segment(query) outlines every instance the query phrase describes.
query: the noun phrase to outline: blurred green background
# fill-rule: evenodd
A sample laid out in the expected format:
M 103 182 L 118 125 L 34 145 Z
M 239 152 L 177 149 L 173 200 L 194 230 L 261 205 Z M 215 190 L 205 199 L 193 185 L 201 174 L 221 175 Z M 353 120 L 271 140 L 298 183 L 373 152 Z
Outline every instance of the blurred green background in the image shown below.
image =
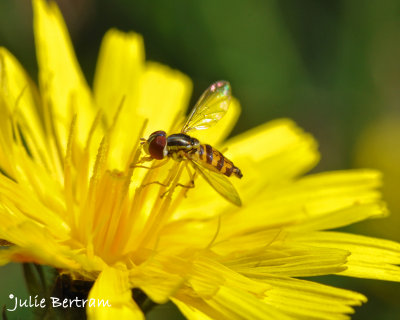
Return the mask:
M 234 95 L 240 100 L 243 111 L 234 133 L 238 133 L 272 119 L 282 117 L 290 117 L 319 141 L 322 160 L 314 171 L 367 167 L 378 168 L 384 172 L 384 193 L 393 216 L 383 220 L 372 220 L 347 228 L 354 232 L 400 240 L 400 6 L 400 0 L 346 1 L 342 0 L 264 1 L 251 0 L 245 1 L 212 0 L 193 1 L 175 0 L 171 1 L 99 0 L 59 0 L 58 3 L 68 25 L 78 58 L 89 82 L 92 82 L 98 51 L 102 37 L 109 28 L 116 27 L 125 31 L 133 30 L 144 35 L 147 59 L 164 63 L 189 75 L 194 81 L 193 102 L 212 81 L 223 79 L 231 81 Z M 0 0 L 0 45 L 8 48 L 22 63 L 35 80 L 37 75 L 32 29 L 32 13 L 30 0 Z M 356 312 L 354 319 L 400 319 L 400 284 L 340 277 L 325 277 L 318 280 L 365 293 L 370 301 Z M 10 301 L 7 297 L 10 292 L 25 292 L 20 265 L 0 268 L 0 305 Z M 173 306 L 162 306 L 152 314 L 164 318 L 168 313 L 174 318 Z M 26 318 L 26 314 L 17 315 L 13 313 L 11 319 Z

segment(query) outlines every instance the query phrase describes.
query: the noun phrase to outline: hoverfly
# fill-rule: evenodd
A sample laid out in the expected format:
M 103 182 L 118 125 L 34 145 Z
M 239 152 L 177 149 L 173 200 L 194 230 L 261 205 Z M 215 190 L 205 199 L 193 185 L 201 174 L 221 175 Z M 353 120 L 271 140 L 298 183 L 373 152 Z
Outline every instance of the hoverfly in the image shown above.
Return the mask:
M 182 128 L 180 133 L 172 134 L 167 136 L 165 131 L 156 131 L 151 134 L 148 139 L 141 138 L 144 150 L 149 156 L 145 160 L 161 160 L 167 157 L 179 162 L 182 161 L 187 161 L 191 162 L 195 170 L 223 197 L 237 206 L 241 206 L 241 201 L 237 192 L 228 177 L 235 176 L 242 179 L 242 174 L 239 168 L 236 166 L 220 152 L 210 145 L 206 144 L 202 144 L 196 139 L 186 134 L 191 131 L 207 129 L 217 123 L 227 112 L 231 98 L 231 88 L 229 82 L 225 81 L 217 81 L 210 86 L 201 96 L 195 105 Z M 193 187 L 195 181 L 191 181 Z

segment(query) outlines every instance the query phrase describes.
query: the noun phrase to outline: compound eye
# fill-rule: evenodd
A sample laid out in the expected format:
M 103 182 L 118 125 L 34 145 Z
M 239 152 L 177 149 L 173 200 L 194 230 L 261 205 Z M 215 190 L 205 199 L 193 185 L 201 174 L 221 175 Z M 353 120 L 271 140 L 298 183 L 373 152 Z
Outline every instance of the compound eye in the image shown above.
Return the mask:
M 150 136 L 149 140 L 149 144 L 148 149 L 150 155 L 155 159 L 160 160 L 164 158 L 164 150 L 166 146 L 166 135 L 157 135 L 153 137 L 154 133 Z

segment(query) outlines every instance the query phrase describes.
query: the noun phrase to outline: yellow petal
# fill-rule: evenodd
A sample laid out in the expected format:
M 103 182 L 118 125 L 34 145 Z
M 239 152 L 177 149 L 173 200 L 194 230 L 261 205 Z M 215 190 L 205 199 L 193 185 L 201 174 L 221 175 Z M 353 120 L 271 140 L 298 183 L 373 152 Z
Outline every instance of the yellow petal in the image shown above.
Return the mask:
M 125 270 L 119 270 L 115 268 L 109 267 L 104 269 L 99 276 L 89 294 L 86 309 L 88 319 L 144 319 L 144 316 L 142 312 L 133 300 L 132 297 L 131 291 L 128 285 L 128 272 Z M 91 306 L 91 302 L 96 304 Z
M 26 220 L 33 220 L 45 226 L 48 226 L 51 231 L 58 239 L 63 240 L 67 238 L 70 228 L 65 222 L 62 216 L 63 210 L 52 210 L 53 209 L 46 206 L 34 196 L 32 196 L 32 191 L 22 185 L 20 185 L 1 175 L 0 176 L 0 197 L 1 201 L 0 208 L 0 213 L 2 217 L 2 227 L 7 227 L 8 225 L 17 224 Z
M 233 252 L 232 257 L 223 258 L 224 263 L 235 271 L 250 277 L 262 277 L 266 275 L 277 275 L 295 277 L 301 277 L 314 276 L 337 273 L 346 269 L 345 264 L 349 254 L 348 251 L 331 248 L 316 248 L 299 245 L 293 242 L 285 246 L 274 245 L 270 247 L 263 252 L 258 251 L 252 252 L 250 247 L 244 247 L 238 249 L 236 256 L 240 255 L 236 260 Z M 247 249 L 247 253 L 245 253 L 244 249 Z
M 147 63 L 145 73 L 142 79 L 139 97 L 139 102 L 136 111 L 141 117 L 149 119 L 149 123 L 145 133 L 146 137 L 151 133 L 157 130 L 162 130 L 166 131 L 170 134 L 172 129 L 176 126 L 177 122 L 183 115 L 187 107 L 192 85 L 190 79 L 179 71 L 173 70 L 165 66 L 155 63 Z
M 205 314 L 198 309 L 177 299 L 174 299 L 174 298 L 170 300 L 172 300 L 182 313 L 188 320 L 205 320 L 222 319 L 220 314 L 217 316 L 215 316 L 215 312 L 213 312 L 214 316 L 210 317 Z
M 364 296 L 360 294 L 345 290 L 337 289 L 311 282 L 283 277 L 267 275 L 261 276 L 256 274 L 254 278 L 262 283 L 270 285 L 264 297 L 249 296 L 247 292 L 240 288 L 232 286 L 235 282 L 228 281 L 223 285 L 219 285 L 219 290 L 214 292 L 214 295 L 204 300 L 190 296 L 185 296 L 179 293 L 172 299 L 182 312 L 186 316 L 190 319 L 207 319 L 211 318 L 224 319 L 239 319 L 243 318 L 260 319 L 279 319 L 283 318 L 310 319 L 348 319 L 345 313 L 353 313 L 351 306 L 359 305 L 367 300 Z M 209 273 L 216 271 L 211 267 Z M 235 299 L 239 299 L 242 301 L 234 303 Z M 227 311 L 226 305 L 231 306 Z M 217 285 L 218 282 L 212 282 Z
M 21 262 L 32 262 L 51 265 L 60 268 L 73 269 L 81 267 L 71 257 L 72 253 L 70 249 L 57 242 L 47 229 L 32 221 L 26 220 L 18 224 L 11 225 L 6 228 L 0 228 L 0 238 L 5 239 L 17 245 L 17 246 L 4 250 L 4 254 L 7 255 L 10 261 Z
M 205 301 L 209 306 L 215 309 L 229 319 L 257 319 L 261 320 L 272 319 L 292 319 L 283 312 L 279 311 L 275 306 L 268 305 L 253 295 L 243 291 L 223 286 L 220 289 L 213 298 Z
M 211 221 L 181 220 L 173 221 L 163 228 L 160 234 L 160 239 L 157 247 L 164 252 L 169 252 L 172 254 L 179 254 L 182 250 L 186 250 L 188 236 L 191 238 L 190 245 L 191 249 L 203 249 L 208 247 L 219 234 L 220 224 L 219 219 L 215 219 Z
M 171 299 L 174 303 L 179 309 L 186 318 L 190 320 L 207 320 L 214 319 L 229 320 L 234 319 L 228 315 L 221 313 L 214 308 L 206 304 L 204 300 L 199 298 L 192 297 L 188 295 L 179 295 L 175 298 Z
M 207 317 L 215 319 L 286 319 L 287 317 L 273 307 L 262 302 L 262 299 L 267 296 L 270 286 L 258 281 L 254 281 L 210 259 L 202 257 L 197 257 L 193 262 L 193 267 L 187 270 L 187 282 L 195 293 L 184 294 L 186 290 L 178 291 L 174 296 L 174 301 L 185 315 L 189 315 L 192 319 L 207 319 Z
M 376 203 L 368 204 L 356 204 L 352 206 L 332 212 L 326 213 L 319 216 L 312 216 L 309 218 L 307 217 L 296 225 L 290 228 L 290 229 L 298 231 L 322 230 L 327 229 L 332 229 L 341 227 L 345 226 L 370 218 L 374 218 L 383 217 L 387 216 L 388 212 L 385 205 L 381 202 Z
M 282 183 L 304 173 L 310 169 L 317 163 L 319 156 L 316 147 L 316 143 L 312 136 L 304 132 L 291 121 L 285 119 L 270 122 L 266 124 L 250 130 L 227 141 L 226 146 L 228 149 L 226 156 L 234 161 L 235 165 L 239 167 L 243 174 L 243 178 L 238 181 L 233 179 L 244 202 L 248 202 L 256 196 L 267 186 L 273 185 L 275 183 Z
M 351 253 L 346 264 L 346 269 L 340 274 L 356 277 L 396 281 L 400 281 L 400 267 L 396 265 L 400 265 L 400 244 L 392 241 L 357 235 L 335 232 L 314 232 L 301 235 L 294 236 L 297 242 L 306 243 L 311 246 L 337 248 L 347 250 Z
M 284 172 L 281 178 L 292 177 L 309 169 L 319 157 L 316 151 L 316 142 L 309 134 L 305 133 L 290 120 L 286 119 L 272 121 L 248 131 L 229 140 L 226 144 L 228 148 L 228 154 L 234 155 L 235 159 L 243 159 L 251 161 L 253 163 L 259 163 L 266 160 L 271 161 L 277 161 L 273 157 L 279 158 L 284 156 L 288 151 L 301 157 L 297 159 L 296 167 Z M 252 167 L 250 163 L 245 163 L 242 168 Z M 267 172 L 270 174 L 273 172 Z
M 352 306 L 358 306 L 367 301 L 366 297 L 361 294 L 354 292 L 324 285 L 313 282 L 285 277 L 264 277 L 262 281 L 271 285 L 272 289 L 269 292 L 268 296 L 264 299 L 265 303 L 269 304 L 289 314 L 296 319 L 350 319 L 344 314 L 354 313 Z
M 371 203 L 375 202 L 381 198 L 381 193 L 377 190 L 382 184 L 382 178 L 381 173 L 373 170 L 348 170 L 344 171 L 335 171 L 309 175 L 303 178 L 296 183 L 294 187 L 297 190 L 291 190 L 294 203 L 300 198 L 304 197 L 308 200 L 305 206 L 308 214 L 313 215 L 317 215 L 331 211 L 335 211 L 347 207 L 357 204 Z
M 16 245 L 7 250 L 7 256 L 10 261 L 29 262 L 41 263 L 69 269 L 83 268 L 87 271 L 95 270 L 99 270 L 104 266 L 104 262 L 98 257 L 92 255 L 88 255 L 78 247 L 81 245 L 76 243 L 70 238 L 70 227 L 52 212 L 32 199 L 20 197 L 20 201 L 13 202 L 6 198 L 3 190 L 3 195 L 0 207 L 0 239 L 4 239 Z M 73 249 L 67 245 L 73 243 Z
M 124 169 L 130 153 L 135 144 L 144 118 L 139 117 L 136 110 L 138 104 L 141 80 L 145 69 L 143 40 L 141 36 L 132 32 L 126 33 L 113 29 L 106 33 L 102 42 L 96 69 L 94 81 L 94 94 L 97 106 L 103 110 L 105 118 L 106 127 L 110 127 L 113 122 L 116 115 L 119 111 L 118 118 L 115 123 L 117 129 L 113 131 L 111 143 L 112 150 L 110 150 L 111 162 L 110 164 L 112 168 Z
M 39 116 L 40 109 L 38 95 L 37 91 L 32 81 L 12 54 L 8 52 L 5 48 L 0 48 L 0 77 L 1 81 L 0 94 L 0 112 L 2 116 L 0 120 L 0 167 L 10 176 L 16 177 L 16 166 L 14 158 L 15 154 L 13 145 L 18 141 L 13 138 L 12 125 L 17 126 L 21 131 L 29 154 L 39 163 L 49 168 L 50 164 L 47 142 L 44 135 L 44 128 L 43 123 Z
M 68 136 L 68 130 L 74 114 L 78 112 L 77 125 L 79 142 L 85 143 L 90 127 L 95 116 L 91 94 L 77 61 L 73 49 L 65 24 L 58 8 L 54 2 L 48 3 L 42 0 L 33 0 L 34 18 L 34 30 L 39 68 L 39 78 L 40 88 L 44 97 L 45 109 L 45 119 L 54 121 L 56 133 L 60 147 L 63 153 L 66 147 Z
M 153 301 L 160 304 L 166 303 L 175 293 L 177 291 L 181 288 L 185 281 L 184 275 L 190 267 L 189 263 L 183 259 L 168 255 L 167 256 L 157 255 L 153 257 L 153 256 L 144 263 L 137 267 L 130 270 L 130 282 L 132 287 L 137 287 L 144 291 L 149 298 Z
M 257 297 L 262 297 L 268 294 L 269 286 L 260 282 L 254 281 L 242 275 L 235 270 L 211 259 L 199 256 L 194 260 L 191 270 L 188 270 L 188 282 L 197 294 L 204 298 L 208 298 L 211 297 L 219 291 L 221 286 L 226 286 L 239 291 L 248 292 Z
M 241 232 L 245 229 L 250 230 L 257 230 L 279 226 L 287 226 L 294 230 L 307 230 L 330 229 L 351 224 L 372 217 L 382 217 L 388 214 L 385 207 L 380 201 L 380 193 L 376 189 L 381 183 L 381 176 L 378 172 L 371 170 L 354 170 L 352 171 L 345 171 L 328 172 L 307 176 L 291 183 L 285 184 L 272 184 L 259 191 L 258 196 L 238 213 L 223 217 L 220 235 L 229 238 L 235 232 Z
M 137 100 L 141 77 L 144 71 L 144 51 L 143 40 L 141 36 L 132 32 L 126 33 L 112 29 L 105 34 L 102 42 L 99 54 L 94 81 L 94 94 L 97 106 L 103 108 L 107 123 L 110 125 L 120 102 L 125 98 L 123 114 L 134 116 L 134 110 Z M 134 119 L 130 118 L 131 126 Z
M 273 319 L 289 319 L 293 320 L 293 318 L 278 310 L 273 306 L 268 305 L 254 296 L 242 291 L 228 288 L 226 287 L 222 287 L 215 296 L 209 299 L 203 299 L 188 295 L 182 295 L 178 294 L 177 297 L 172 299 L 172 300 L 178 307 L 183 314 L 189 319 L 200 320 L 219 319 L 223 320 L 256 319 L 264 320 Z

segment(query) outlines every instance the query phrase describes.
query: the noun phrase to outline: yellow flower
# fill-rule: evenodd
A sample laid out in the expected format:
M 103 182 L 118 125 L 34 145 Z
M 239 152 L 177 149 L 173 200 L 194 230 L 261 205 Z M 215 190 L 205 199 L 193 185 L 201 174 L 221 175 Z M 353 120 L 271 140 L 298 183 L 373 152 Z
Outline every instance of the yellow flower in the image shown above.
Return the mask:
M 222 149 L 243 171 L 244 179 L 231 179 L 242 198 L 243 207 L 234 207 L 199 178 L 194 189 L 172 188 L 146 183 L 174 178 L 185 184 L 189 179 L 176 163 L 151 170 L 133 167 L 141 155 L 140 138 L 156 130 L 174 131 L 184 117 L 191 86 L 190 80 L 182 74 L 156 63 L 145 62 L 143 44 L 140 35 L 112 30 L 106 34 L 101 48 L 92 94 L 79 68 L 62 18 L 55 4 L 34 0 L 34 27 L 39 67 L 39 91 L 13 56 L 3 47 L 0 51 L 0 238 L 14 245 L 0 251 L 0 262 L 29 261 L 52 266 L 72 278 L 95 281 L 88 298 L 108 299 L 112 307 L 86 308 L 89 319 L 106 319 L 117 318 L 141 319 L 145 316 L 132 298 L 131 289 L 138 288 L 153 301 L 160 304 L 172 300 L 188 319 L 342 319 L 365 300 L 364 295 L 296 278 L 329 274 L 400 281 L 400 243 L 339 232 L 327 231 L 369 218 L 385 216 L 387 212 L 376 189 L 380 184 L 380 174 L 370 170 L 329 172 L 302 177 L 318 160 L 315 141 L 289 120 L 274 121 L 224 142 L 240 112 L 238 103 L 233 100 L 228 113 L 217 126 L 201 133 L 200 139 Z

